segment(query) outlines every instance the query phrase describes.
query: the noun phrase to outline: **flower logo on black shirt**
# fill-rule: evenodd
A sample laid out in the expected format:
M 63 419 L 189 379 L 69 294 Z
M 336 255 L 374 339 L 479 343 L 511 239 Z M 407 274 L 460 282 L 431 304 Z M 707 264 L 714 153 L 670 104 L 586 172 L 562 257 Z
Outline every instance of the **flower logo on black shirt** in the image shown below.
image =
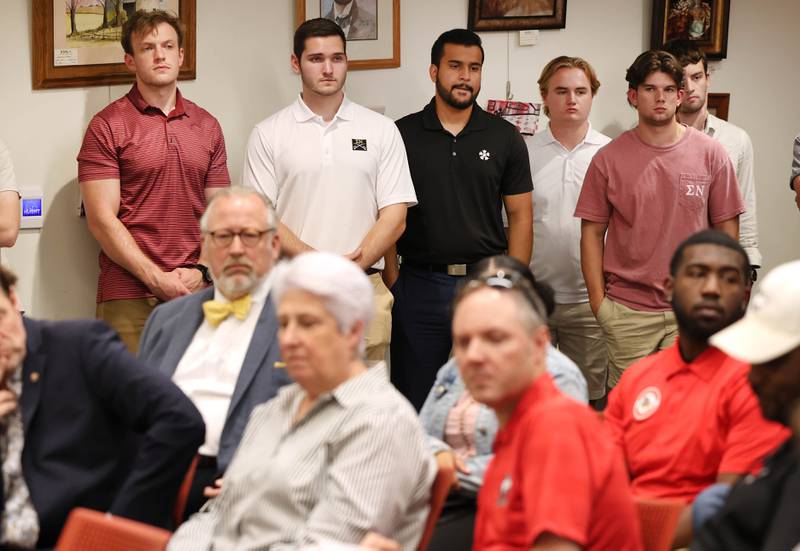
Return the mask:
M 487 150 L 483 149 L 478 153 L 479 157 L 482 161 L 486 161 L 490 158 L 490 154 Z

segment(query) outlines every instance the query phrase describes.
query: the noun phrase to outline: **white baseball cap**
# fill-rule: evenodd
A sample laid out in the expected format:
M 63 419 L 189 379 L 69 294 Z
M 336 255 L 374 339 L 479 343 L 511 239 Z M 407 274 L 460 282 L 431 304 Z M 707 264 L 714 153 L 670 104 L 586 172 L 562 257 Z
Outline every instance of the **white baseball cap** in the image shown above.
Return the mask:
M 758 293 L 753 296 L 745 316 L 733 324 L 710 337 L 710 343 L 736 359 L 750 363 L 765 363 L 788 353 L 800 345 L 800 260 L 781 265 L 769 272 L 760 285 Z

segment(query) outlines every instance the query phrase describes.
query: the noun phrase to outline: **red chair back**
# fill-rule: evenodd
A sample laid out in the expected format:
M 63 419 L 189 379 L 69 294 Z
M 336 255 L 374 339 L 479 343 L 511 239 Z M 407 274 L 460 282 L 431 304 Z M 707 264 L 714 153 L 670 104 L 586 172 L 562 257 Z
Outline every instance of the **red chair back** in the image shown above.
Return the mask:
M 668 551 L 672 548 L 672 544 L 680 515 L 686 505 L 681 501 L 677 500 L 636 498 L 635 502 L 641 527 L 644 551 Z
M 164 551 L 171 535 L 169 531 L 139 522 L 84 508 L 77 508 L 72 510 L 56 545 L 55 551 Z
M 196 455 L 191 463 L 180 487 L 173 512 L 173 526 L 175 530 L 183 521 L 186 507 L 190 491 L 199 461 L 199 455 Z
M 431 493 L 430 510 L 427 518 L 422 537 L 416 551 L 426 551 L 432 537 L 434 529 L 442 510 L 447 497 L 456 479 L 454 468 L 439 467 L 436 477 L 433 484 Z

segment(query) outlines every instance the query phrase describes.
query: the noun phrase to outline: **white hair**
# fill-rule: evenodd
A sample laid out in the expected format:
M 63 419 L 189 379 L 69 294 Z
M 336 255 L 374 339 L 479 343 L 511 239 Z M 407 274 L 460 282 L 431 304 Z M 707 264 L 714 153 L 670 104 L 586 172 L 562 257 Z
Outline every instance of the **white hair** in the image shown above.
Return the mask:
M 373 315 L 373 287 L 369 278 L 356 264 L 340 255 L 324 252 L 308 252 L 299 255 L 290 261 L 278 264 L 273 271 L 272 293 L 275 304 L 279 304 L 285 293 L 293 290 L 306 291 L 319 297 L 323 302 L 326 309 L 335 319 L 341 332 L 350 331 L 357 321 L 362 321 L 365 335 Z M 363 337 L 359 350 L 362 354 L 364 350 Z
M 258 190 L 247 187 L 234 185 L 221 189 L 213 195 L 212 195 L 207 204 L 206 208 L 199 221 L 200 230 L 202 234 L 208 233 L 208 222 L 215 204 L 224 197 L 256 197 L 262 201 L 266 208 L 266 228 L 276 228 L 276 215 L 272 204 L 268 198 Z

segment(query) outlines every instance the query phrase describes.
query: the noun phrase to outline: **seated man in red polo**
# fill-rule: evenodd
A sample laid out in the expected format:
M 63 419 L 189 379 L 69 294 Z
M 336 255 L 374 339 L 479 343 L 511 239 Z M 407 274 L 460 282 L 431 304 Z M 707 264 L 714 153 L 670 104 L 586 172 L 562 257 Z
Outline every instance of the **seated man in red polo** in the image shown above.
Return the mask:
M 457 297 L 453 322 L 454 351 L 465 385 L 472 397 L 495 410 L 500 426 L 494 444 L 495 455 L 486 472 L 479 492 L 473 551 L 544 550 L 636 551 L 641 549 L 639 527 L 622 459 L 606 430 L 593 411 L 558 391 L 544 364 L 549 335 L 544 307 L 529 281 L 530 273 L 523 267 L 527 274 L 511 269 L 480 275 L 466 285 Z
M 715 482 L 734 482 L 744 475 L 757 472 L 764 457 L 786 439 L 788 431 L 780 425 L 764 419 L 747 378 L 750 365 L 735 360 L 708 343 L 709 337 L 740 318 L 744 313 L 750 273 L 748 257 L 737 241 L 720 231 L 706 230 L 693 235 L 679 246 L 672 259 L 665 289 L 671 301 L 678 325 L 678 339 L 675 344 L 632 365 L 623 375 L 618 386 L 610 393 L 605 418 L 624 454 L 635 496 L 679 499 L 691 504 L 698 493 Z M 691 507 L 687 507 L 679 522 L 674 545 L 685 546 L 691 538 Z

